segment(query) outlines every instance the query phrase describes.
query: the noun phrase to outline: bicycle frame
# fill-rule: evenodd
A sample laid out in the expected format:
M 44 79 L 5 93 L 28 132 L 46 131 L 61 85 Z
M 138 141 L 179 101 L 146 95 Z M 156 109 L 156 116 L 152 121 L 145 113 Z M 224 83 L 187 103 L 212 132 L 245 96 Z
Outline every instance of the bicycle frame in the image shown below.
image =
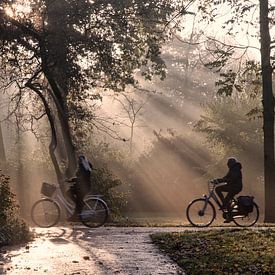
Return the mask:
M 210 183 L 213 185 L 210 191 L 208 196 L 204 194 L 203 197 L 206 201 L 206 203 L 203 209 L 203 211 L 205 211 L 208 203 L 208 200 L 209 202 L 212 197 L 213 199 L 222 211 L 223 212 L 224 212 L 224 208 L 223 210 L 222 205 L 219 200 L 215 192 L 216 187 L 226 185 L 226 183 L 218 183 L 220 184 Z
M 73 202 L 68 201 L 64 196 L 59 186 L 57 186 L 53 196 L 50 198 L 57 203 L 60 208 L 64 208 L 66 211 L 67 215 L 71 215 L 70 216 L 74 213 L 75 206 L 75 203 Z M 97 200 L 102 202 L 106 207 L 109 212 L 109 209 L 106 203 L 103 199 L 99 198 L 101 197 L 101 195 L 97 195 L 89 194 L 89 193 L 85 195 L 83 199 L 84 205 L 85 203 L 85 201 L 89 199 L 97 199 Z M 96 206 L 98 204 L 95 204 L 95 208 Z
M 75 203 L 73 202 L 69 202 L 64 196 L 62 192 L 60 187 L 58 185 L 54 194 L 54 195 L 50 198 L 57 203 L 60 208 L 64 208 L 65 209 L 67 214 L 72 215 L 74 211 L 75 207 Z

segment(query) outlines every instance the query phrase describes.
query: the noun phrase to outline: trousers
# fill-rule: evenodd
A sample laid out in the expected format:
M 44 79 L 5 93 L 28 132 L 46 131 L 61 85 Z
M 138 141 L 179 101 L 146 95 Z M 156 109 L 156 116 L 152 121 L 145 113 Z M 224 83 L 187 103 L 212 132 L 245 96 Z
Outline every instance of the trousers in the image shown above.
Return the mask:
M 239 193 L 242 189 L 241 187 L 233 187 L 229 185 L 221 185 L 223 186 L 219 186 L 215 188 L 216 193 L 220 199 L 222 203 L 223 208 L 228 208 L 229 206 L 230 201 L 232 200 L 235 195 Z M 225 197 L 223 194 L 223 192 L 225 192 L 227 193 Z

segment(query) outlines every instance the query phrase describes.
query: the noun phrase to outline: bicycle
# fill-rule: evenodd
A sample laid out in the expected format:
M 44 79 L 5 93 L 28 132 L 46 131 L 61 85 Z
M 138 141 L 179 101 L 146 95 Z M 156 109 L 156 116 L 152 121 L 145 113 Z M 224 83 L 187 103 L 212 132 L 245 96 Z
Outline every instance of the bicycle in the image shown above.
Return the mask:
M 31 216 L 32 220 L 37 226 L 47 228 L 51 227 L 55 225 L 60 221 L 62 210 L 64 209 L 68 217 L 72 215 L 74 211 L 75 207 L 74 203 L 67 200 L 64 196 L 59 186 L 58 186 L 44 182 L 43 181 L 41 189 L 41 193 L 43 197 L 34 203 L 31 210 Z M 93 228 L 102 226 L 106 222 L 109 215 L 109 210 L 107 205 L 105 201 L 101 198 L 103 196 L 99 195 L 87 194 L 83 200 L 84 205 L 80 214 L 79 215 L 80 220 L 85 226 Z
M 188 206 L 186 210 L 187 219 L 193 226 L 198 227 L 206 227 L 212 224 L 212 223 L 216 217 L 216 210 L 213 204 L 210 200 L 213 199 L 216 203 L 223 214 L 223 218 L 232 220 L 237 226 L 244 227 L 249 227 L 254 225 L 258 221 L 259 215 L 259 208 L 257 204 L 253 201 L 253 207 L 251 207 L 250 212 L 244 210 L 238 202 L 238 199 L 234 198 L 231 200 L 229 209 L 224 209 L 217 196 L 215 192 L 215 188 L 219 186 L 224 185 L 224 183 L 220 183 L 216 180 L 210 180 L 208 184 L 209 184 L 209 194 L 197 199 L 193 200 Z

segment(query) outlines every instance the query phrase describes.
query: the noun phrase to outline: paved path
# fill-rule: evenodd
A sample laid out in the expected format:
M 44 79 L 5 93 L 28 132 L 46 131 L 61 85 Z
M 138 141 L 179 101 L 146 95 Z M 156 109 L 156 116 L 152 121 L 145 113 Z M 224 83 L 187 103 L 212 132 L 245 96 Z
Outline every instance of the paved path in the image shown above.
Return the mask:
M 183 231 L 187 228 L 172 227 L 156 228 L 143 227 L 145 228 L 135 227 L 122 228 L 116 227 L 106 227 L 95 229 L 90 229 L 80 226 L 76 226 L 72 228 L 68 227 L 58 227 L 47 229 L 35 229 L 36 238 L 27 245 L 15 249 L 10 251 L 2 251 L 2 263 L 0 258 L 0 274 L 14 274 L 27 275 L 32 274 L 69 275 L 78 274 L 82 275 L 87 274 L 140 274 L 144 275 L 155 274 L 184 274 L 172 261 L 158 251 L 158 249 L 151 243 L 150 234 L 158 232 L 162 232 Z

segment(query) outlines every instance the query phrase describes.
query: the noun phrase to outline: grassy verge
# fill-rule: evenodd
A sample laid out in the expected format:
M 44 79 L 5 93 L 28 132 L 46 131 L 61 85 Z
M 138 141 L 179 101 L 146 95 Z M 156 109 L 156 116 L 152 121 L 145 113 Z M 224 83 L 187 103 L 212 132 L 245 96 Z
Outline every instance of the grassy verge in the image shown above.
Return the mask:
M 153 242 L 159 246 L 161 250 L 167 254 L 188 274 L 275 274 L 275 228 L 263 230 L 252 230 L 247 229 L 243 230 L 237 229 L 217 230 L 174 233 L 165 233 L 155 234 L 151 236 Z

